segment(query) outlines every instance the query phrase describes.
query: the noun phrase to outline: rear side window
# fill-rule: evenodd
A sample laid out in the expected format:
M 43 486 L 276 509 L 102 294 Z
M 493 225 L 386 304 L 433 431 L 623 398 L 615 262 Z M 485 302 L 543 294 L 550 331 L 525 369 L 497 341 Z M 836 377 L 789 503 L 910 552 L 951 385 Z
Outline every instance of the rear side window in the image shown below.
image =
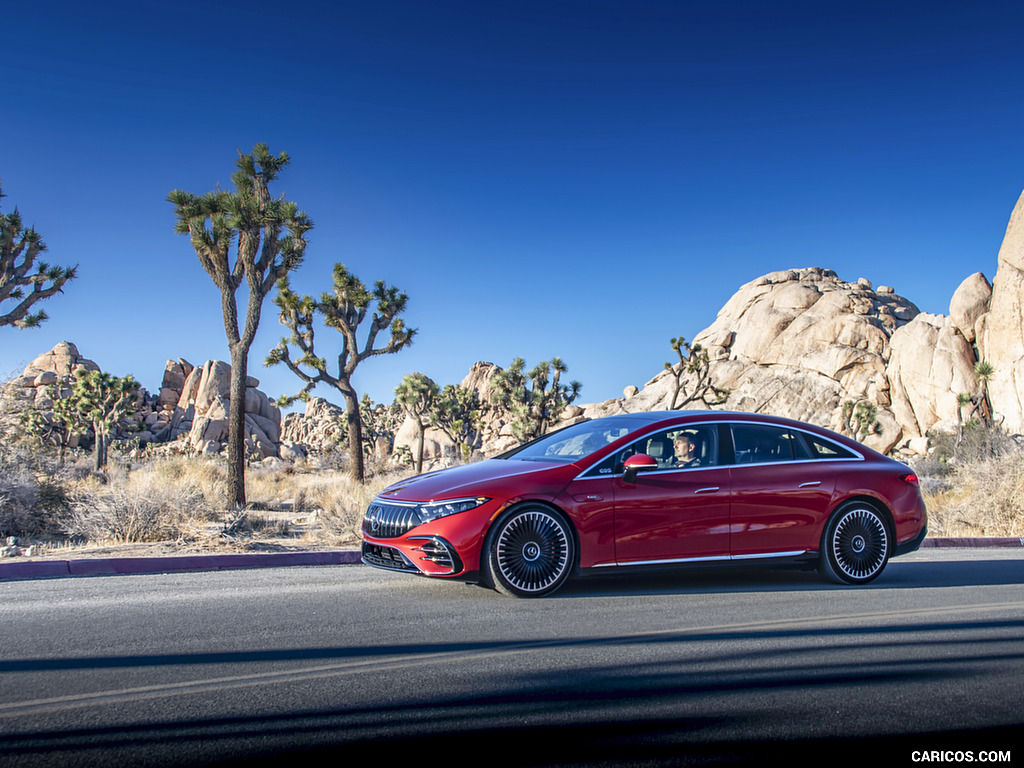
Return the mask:
M 735 463 L 740 464 L 781 462 L 811 459 L 808 449 L 791 430 L 781 427 L 752 424 L 733 424 L 732 429 L 735 452 Z
M 805 432 L 803 437 L 809 448 L 811 457 L 817 459 L 847 459 L 858 458 L 857 454 L 850 450 L 836 443 Z

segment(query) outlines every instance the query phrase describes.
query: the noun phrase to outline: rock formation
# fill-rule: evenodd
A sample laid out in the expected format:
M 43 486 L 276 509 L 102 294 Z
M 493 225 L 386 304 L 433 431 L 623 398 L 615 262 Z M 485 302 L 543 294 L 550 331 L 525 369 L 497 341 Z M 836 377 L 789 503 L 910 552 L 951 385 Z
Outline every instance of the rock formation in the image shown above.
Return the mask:
M 1024 194 L 1021 194 L 1013 211 L 998 256 L 997 270 L 993 282 L 988 312 L 980 316 L 976 323 L 977 341 L 980 357 L 993 365 L 995 373 L 989 385 L 989 393 L 994 411 L 1004 419 L 1004 427 L 1015 433 L 1024 432 Z
M 185 360 L 167 362 L 159 397 L 160 409 L 153 425 L 155 440 L 175 440 L 185 434 L 185 444 L 189 450 L 203 454 L 220 453 L 227 442 L 231 366 L 223 361 L 207 361 L 203 366 L 193 367 Z M 279 444 L 281 440 L 281 411 L 259 387 L 259 380 L 249 375 L 246 382 L 245 420 L 246 448 L 252 454 L 264 458 L 279 455 Z
M 96 363 L 81 356 L 75 344 L 66 341 L 58 344 L 50 351 L 39 356 L 26 367 L 21 376 L 16 378 L 11 382 L 11 386 L 23 393 L 22 397 L 32 400 L 35 407 L 45 410 L 50 407 L 47 388 L 61 381 L 69 383 L 77 369 L 100 370 Z
M 222 450 L 227 440 L 230 366 L 220 361 L 209 361 L 200 367 L 194 367 L 185 360 L 167 361 L 160 393 L 153 397 L 140 389 L 139 410 L 131 424 L 125 424 L 115 438 L 134 438 L 146 443 L 180 441 L 180 450 L 201 453 L 215 453 Z M 70 342 L 62 342 L 29 364 L 21 375 L 10 384 L 36 407 L 44 411 L 49 408 L 47 386 L 61 382 L 68 386 L 76 369 L 101 370 L 96 363 L 81 356 L 76 346 Z M 258 379 L 249 376 L 247 383 L 245 424 L 247 450 L 263 458 L 279 454 L 281 414 L 279 410 L 258 387 Z
M 319 397 L 312 397 L 307 401 L 304 413 L 293 412 L 285 415 L 282 425 L 282 440 L 290 446 L 301 445 L 316 451 L 323 452 L 336 449 L 340 445 L 340 450 L 346 450 L 344 436 L 345 432 L 346 412 L 344 408 Z
M 726 303 L 711 326 L 697 334 L 694 341 L 708 352 L 712 382 L 731 392 L 722 409 L 770 413 L 820 424 L 839 430 L 844 430 L 843 404 L 865 401 L 875 407 L 881 432 L 866 439 L 869 444 L 886 452 L 904 438 L 904 430 L 891 409 L 890 383 L 887 374 L 892 336 L 920 313 L 916 306 L 889 287 L 874 288 L 866 278 L 854 283 L 843 282 L 832 270 L 809 268 L 771 273 L 747 283 Z M 663 370 L 635 395 L 584 407 L 587 416 L 667 408 L 674 375 Z

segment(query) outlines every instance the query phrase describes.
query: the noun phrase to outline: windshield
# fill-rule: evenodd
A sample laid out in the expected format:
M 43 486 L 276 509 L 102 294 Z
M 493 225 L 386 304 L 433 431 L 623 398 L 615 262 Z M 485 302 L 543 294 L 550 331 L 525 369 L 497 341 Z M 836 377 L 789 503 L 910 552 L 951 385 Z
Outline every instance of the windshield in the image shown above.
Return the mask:
M 571 463 L 588 456 L 650 422 L 641 419 L 615 418 L 583 422 L 541 437 L 507 453 L 499 458 L 532 461 L 545 461 Z

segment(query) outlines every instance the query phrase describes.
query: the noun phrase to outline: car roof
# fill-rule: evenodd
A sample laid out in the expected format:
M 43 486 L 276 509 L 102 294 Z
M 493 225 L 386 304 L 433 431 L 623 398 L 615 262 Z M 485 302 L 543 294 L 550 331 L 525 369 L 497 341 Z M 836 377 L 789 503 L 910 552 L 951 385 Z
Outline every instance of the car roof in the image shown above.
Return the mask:
M 790 418 L 766 414 L 737 411 L 713 410 L 662 410 L 617 414 L 600 418 L 595 420 L 614 420 L 623 419 L 640 420 L 649 424 L 678 420 L 682 423 L 705 420 L 722 421 L 752 421 L 813 430 L 829 436 L 835 435 L 834 431 L 823 426 Z

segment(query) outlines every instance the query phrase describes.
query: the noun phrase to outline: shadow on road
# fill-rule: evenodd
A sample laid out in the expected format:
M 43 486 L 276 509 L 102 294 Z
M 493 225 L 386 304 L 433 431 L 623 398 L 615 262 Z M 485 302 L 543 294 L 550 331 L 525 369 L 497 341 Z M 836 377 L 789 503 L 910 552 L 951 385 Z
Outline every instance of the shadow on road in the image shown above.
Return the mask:
M 618 595 L 699 594 L 728 593 L 749 591 L 866 590 L 917 589 L 1014 585 L 1024 585 L 1024 560 L 973 560 L 930 562 L 910 562 L 893 560 L 878 579 L 867 585 L 855 587 L 834 584 L 824 579 L 816 570 L 793 568 L 743 568 L 732 566 L 690 569 L 656 573 L 602 574 L 576 580 L 548 599 L 614 596 Z

